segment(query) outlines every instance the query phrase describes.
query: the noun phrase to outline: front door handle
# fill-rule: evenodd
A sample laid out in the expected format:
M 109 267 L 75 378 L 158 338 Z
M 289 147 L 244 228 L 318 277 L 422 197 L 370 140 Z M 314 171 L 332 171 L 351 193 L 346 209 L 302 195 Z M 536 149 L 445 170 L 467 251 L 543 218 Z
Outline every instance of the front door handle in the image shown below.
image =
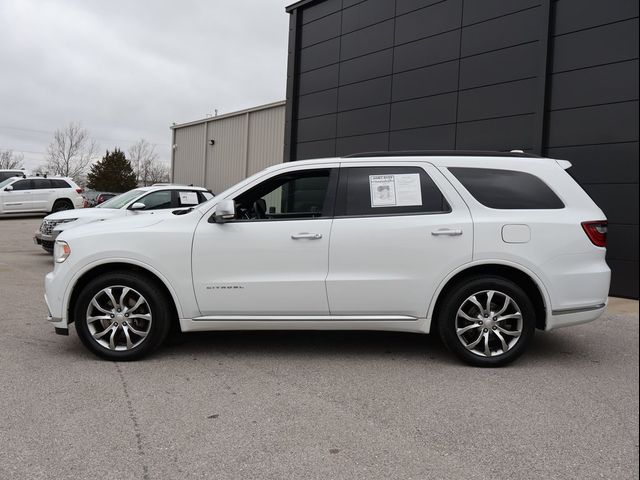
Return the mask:
M 291 238 L 295 240 L 306 239 L 313 240 L 317 240 L 322 238 L 322 234 L 316 233 L 312 233 L 302 232 L 304 233 L 293 234 L 292 233 Z
M 441 229 L 434 231 L 430 233 L 434 236 L 459 236 L 463 233 L 461 229 L 449 229 L 443 228 L 445 229 Z

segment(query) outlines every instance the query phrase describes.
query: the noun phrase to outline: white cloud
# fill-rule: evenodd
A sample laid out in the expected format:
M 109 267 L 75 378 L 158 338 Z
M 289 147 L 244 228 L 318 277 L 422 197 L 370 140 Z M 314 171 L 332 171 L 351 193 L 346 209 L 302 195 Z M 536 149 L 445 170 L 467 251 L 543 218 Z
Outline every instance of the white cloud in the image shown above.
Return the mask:
M 24 152 L 27 166 L 34 167 L 41 162 L 53 131 L 71 121 L 80 121 L 99 142 L 103 149 L 119 147 L 126 151 L 130 144 L 143 137 L 156 145 L 163 159 L 169 159 L 170 124 L 201 118 L 217 109 L 222 113 L 283 99 L 285 94 L 288 19 L 283 7 L 293 2 L 278 0 L 185 0 L 179 1 L 129 0 L 3 0 L 0 5 L 0 149 L 9 148 Z

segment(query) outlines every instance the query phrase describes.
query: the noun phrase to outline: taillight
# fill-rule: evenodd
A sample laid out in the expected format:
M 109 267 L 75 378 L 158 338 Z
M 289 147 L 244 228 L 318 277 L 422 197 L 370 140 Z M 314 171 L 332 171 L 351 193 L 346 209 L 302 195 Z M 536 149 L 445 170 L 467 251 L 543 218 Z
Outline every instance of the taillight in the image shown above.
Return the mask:
M 75 189 L 78 194 L 82 194 L 83 193 L 83 189 L 81 188 L 77 188 Z
M 591 241 L 595 246 L 602 247 L 606 247 L 607 232 L 608 228 L 607 229 L 608 221 L 588 221 L 586 222 L 582 222 L 582 226 L 585 232 Z

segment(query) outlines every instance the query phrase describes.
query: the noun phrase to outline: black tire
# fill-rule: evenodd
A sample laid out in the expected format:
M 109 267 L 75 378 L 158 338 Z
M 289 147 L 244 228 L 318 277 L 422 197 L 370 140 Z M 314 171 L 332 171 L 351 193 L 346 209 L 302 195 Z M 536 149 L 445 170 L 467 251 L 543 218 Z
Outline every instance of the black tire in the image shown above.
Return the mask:
M 465 362 L 471 365 L 481 367 L 498 367 L 508 364 L 520 356 L 527 348 L 534 336 L 536 321 L 535 310 L 529 297 L 517 284 L 505 278 L 496 276 L 483 276 L 465 279 L 450 290 L 443 302 L 438 314 L 438 326 L 441 337 L 448 349 Z M 508 303 L 508 308 L 499 316 L 491 316 Z M 471 301 L 472 295 L 478 301 L 482 310 Z M 506 332 L 519 332 L 520 336 L 507 335 Z M 467 320 L 463 317 L 463 312 L 474 321 Z M 494 321 L 504 316 L 513 318 Z M 489 356 L 486 355 L 485 342 L 488 347 Z M 479 338 L 480 344 L 472 346 Z M 490 302 L 489 314 L 486 306 Z M 508 296 L 514 303 L 507 301 Z M 503 345 L 507 346 L 506 352 Z
M 99 357 L 114 361 L 128 361 L 140 359 L 158 348 L 166 338 L 173 320 L 173 309 L 163 290 L 153 280 L 133 272 L 123 271 L 104 274 L 93 280 L 84 287 L 79 295 L 74 308 L 74 318 L 76 330 L 83 344 Z M 89 311 L 90 304 L 97 294 L 98 302 L 102 307 L 116 316 L 111 318 L 88 323 L 87 318 L 90 313 L 109 317 L 102 311 L 97 311 L 93 305 Z M 113 344 L 117 349 L 119 342 L 123 350 L 110 349 L 106 343 L 112 332 L 109 328 L 117 330 L 113 337 Z M 109 311 L 112 304 L 103 290 L 113 286 L 111 291 L 117 305 Z M 128 311 L 123 307 L 121 313 L 116 313 L 116 307 L 120 305 L 130 307 L 131 317 L 124 312 Z M 140 296 L 146 302 L 136 309 L 131 308 Z M 145 325 L 146 321 L 135 317 L 143 317 L 150 315 L 148 329 Z M 146 330 L 146 336 L 140 337 L 132 332 Z M 109 331 L 98 340 L 93 336 Z M 123 295 L 124 287 L 130 289 L 129 293 Z M 127 336 L 132 344 L 130 349 L 127 344 Z
M 72 202 L 68 199 L 59 199 L 54 202 L 54 203 L 52 207 L 51 213 L 54 213 L 62 211 L 74 209 L 74 206 Z

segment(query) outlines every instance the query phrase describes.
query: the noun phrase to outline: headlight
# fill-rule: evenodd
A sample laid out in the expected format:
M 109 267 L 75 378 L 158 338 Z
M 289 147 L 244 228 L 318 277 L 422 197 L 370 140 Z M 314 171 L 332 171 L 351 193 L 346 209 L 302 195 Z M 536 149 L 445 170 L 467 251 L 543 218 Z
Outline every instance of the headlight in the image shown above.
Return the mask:
M 72 222 L 77 220 L 77 218 L 70 218 L 68 219 L 59 220 L 58 222 L 59 224 Z
M 71 252 L 70 246 L 67 242 L 59 240 L 55 242 L 54 251 L 54 259 L 56 263 L 63 263 L 69 256 Z

